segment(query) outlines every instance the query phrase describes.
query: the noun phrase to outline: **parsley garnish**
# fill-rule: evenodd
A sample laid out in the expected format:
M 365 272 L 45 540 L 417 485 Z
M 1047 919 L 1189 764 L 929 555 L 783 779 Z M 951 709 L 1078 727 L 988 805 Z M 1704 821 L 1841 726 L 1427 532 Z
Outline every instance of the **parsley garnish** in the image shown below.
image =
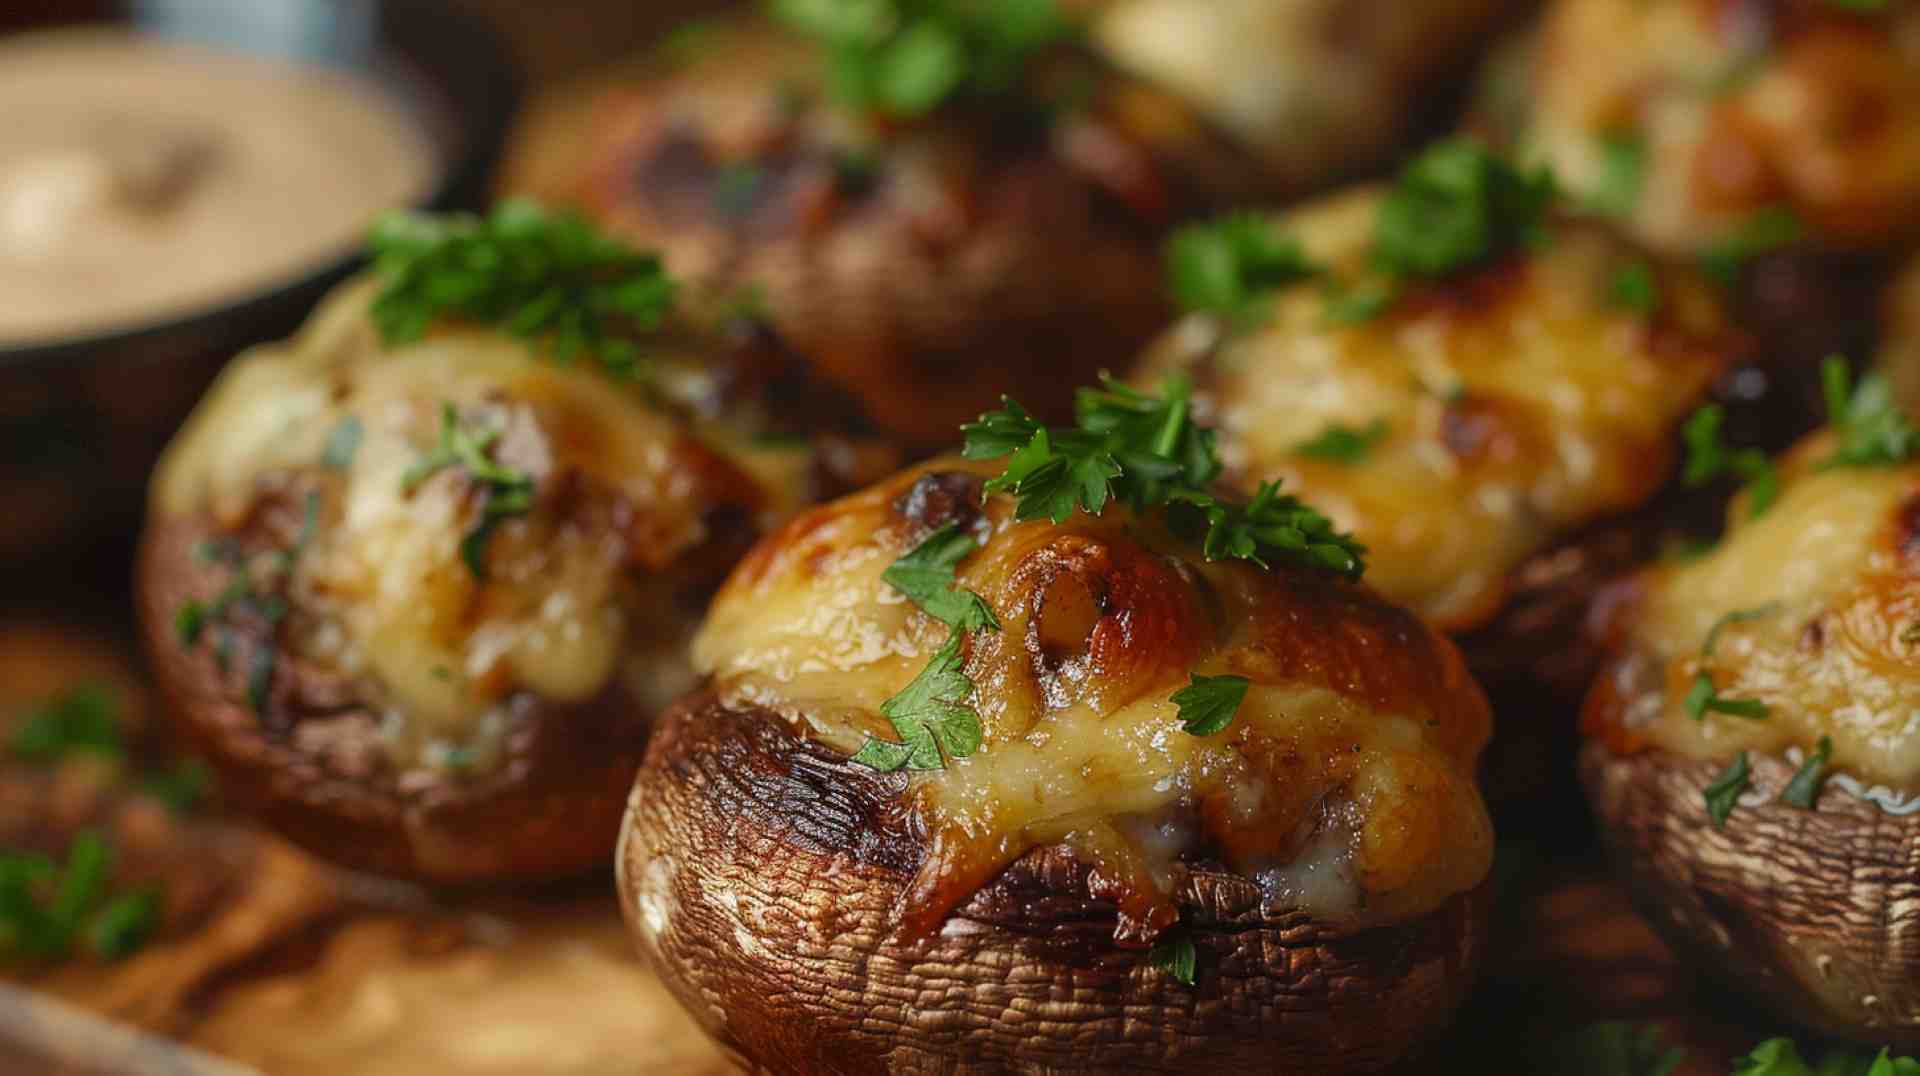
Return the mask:
M 1768 707 L 1759 700 L 1730 699 L 1720 696 L 1711 675 L 1703 667 L 1697 673 L 1692 686 L 1684 701 L 1684 709 L 1694 721 L 1701 721 L 1709 712 L 1755 720 L 1763 720 L 1769 717 Z M 1710 660 L 1722 632 L 1731 625 L 1755 621 L 1775 615 L 1783 608 L 1778 601 L 1752 609 L 1732 611 L 1719 617 L 1711 627 L 1703 643 L 1699 657 L 1702 666 Z
M 1330 280 L 1322 290 L 1325 303 L 1321 319 L 1330 326 L 1350 326 L 1366 323 L 1378 317 L 1399 298 L 1399 290 L 1391 284 L 1379 284 L 1357 287 L 1351 287 L 1337 281 Z
M 900 118 L 920 117 L 960 97 L 991 98 L 1014 90 L 1032 55 L 1070 37 L 1075 26 L 1054 0 L 994 0 L 988 3 L 952 3 L 945 0 L 768 0 L 772 17 L 818 42 L 825 49 L 831 86 L 838 99 L 850 106 Z
M 1825 781 L 1832 752 L 1832 743 L 1830 737 L 1822 736 L 1814 750 L 1807 755 L 1801 766 L 1780 795 L 1780 801 L 1796 807 L 1811 810 Z
M 1850 373 L 1846 360 L 1833 356 L 1824 362 L 1821 370 L 1823 390 L 1831 424 L 1840 441 L 1833 455 L 1820 463 L 1818 468 L 1894 466 L 1908 461 L 1920 448 L 1920 434 L 1893 398 L 1891 387 L 1884 376 L 1876 373 L 1864 376 L 1850 392 Z
M 1360 463 L 1389 433 L 1388 423 L 1383 419 L 1377 419 L 1364 427 L 1357 428 L 1338 423 L 1330 423 L 1315 437 L 1295 446 L 1294 455 L 1348 464 Z
M 177 762 L 171 769 L 149 775 L 141 783 L 142 792 L 179 814 L 189 813 L 203 801 L 212 783 L 211 772 L 205 763 L 194 758 Z
M 1556 1042 L 1553 1071 L 1561 1076 L 1670 1076 L 1687 1059 L 1683 1050 L 1666 1046 L 1663 1034 L 1657 1025 L 1607 1021 L 1589 1025 Z
M 1196 983 L 1198 957 L 1196 948 L 1190 936 L 1183 931 L 1172 931 L 1149 952 L 1149 961 L 1151 965 L 1164 971 L 1185 986 L 1192 986 Z
M 1408 165 L 1380 206 L 1374 233 L 1373 260 L 1380 269 L 1401 277 L 1436 277 L 1483 263 L 1521 245 L 1537 243 L 1543 236 L 1544 218 L 1557 190 L 1550 172 L 1523 173 L 1470 138 L 1451 138 L 1434 145 Z
M 124 753 L 120 723 L 120 699 L 108 685 L 96 683 L 78 685 L 48 700 L 24 714 L 11 733 L 8 745 L 14 754 L 30 762 L 49 763 L 77 754 L 91 754 L 117 760 Z
M 436 319 L 453 318 L 496 327 L 525 340 L 563 362 L 587 355 L 615 374 L 630 376 L 638 370 L 639 348 L 628 335 L 657 328 L 671 308 L 674 287 L 658 260 L 600 232 L 574 213 L 549 210 L 528 200 L 502 201 L 487 217 L 392 212 L 382 217 L 373 230 L 369 245 L 384 286 L 371 307 L 372 320 L 389 347 L 419 340 Z
M 1735 450 L 1725 445 L 1722 434 L 1726 416 L 1724 408 L 1718 405 L 1708 405 L 1695 412 L 1684 425 L 1682 431 L 1687 454 L 1681 481 L 1688 488 L 1697 488 L 1727 475 L 1738 477 L 1747 484 L 1749 518 L 1758 518 L 1768 510 L 1777 498 L 1779 490 L 1778 476 L 1771 461 L 1763 451 L 1753 448 Z
M 1660 307 L 1660 297 L 1657 278 L 1648 262 L 1636 260 L 1623 265 L 1615 271 L 1609 280 L 1606 299 L 1610 305 L 1649 317 L 1657 313 Z
M 1647 147 L 1644 137 L 1636 132 L 1620 131 L 1603 135 L 1599 141 L 1601 171 L 1595 187 L 1586 200 L 1595 212 L 1615 218 L 1629 216 L 1638 204 L 1644 185 L 1647 160 Z
M 437 445 L 404 473 L 402 480 L 403 490 L 410 493 L 428 478 L 446 468 L 458 466 L 485 494 L 480 520 L 462 537 L 459 553 L 475 578 L 484 580 L 487 576 L 485 554 L 493 530 L 502 520 L 526 513 L 532 505 L 534 482 L 530 475 L 499 464 L 490 455 L 500 436 L 500 430 L 464 427 L 452 402 L 442 404 L 442 422 Z
M 1178 717 L 1187 733 L 1201 737 L 1210 736 L 1227 728 L 1231 723 L 1250 686 L 1250 681 L 1245 677 L 1230 675 L 1208 677 L 1190 673 L 1190 685 L 1174 693 L 1169 700 L 1178 707 Z
M 1175 376 L 1162 383 L 1160 396 L 1148 396 L 1105 378 L 1102 389 L 1083 389 L 1077 400 L 1077 425 L 1072 428 L 1046 428 L 1012 399 L 965 427 L 964 455 L 970 459 L 1007 459 L 1004 471 L 986 484 L 986 493 L 1006 492 L 1016 496 L 1015 519 L 1048 518 L 1062 523 L 1077 510 L 1098 516 L 1111 498 L 1141 510 L 1153 505 L 1169 505 L 1169 525 L 1201 541 L 1207 558 L 1235 557 L 1266 565 L 1276 561 L 1334 571 L 1357 579 L 1363 570 L 1364 547 L 1333 528 L 1331 521 L 1296 499 L 1278 495 L 1278 483 L 1264 483 L 1252 501 L 1242 506 L 1218 499 L 1206 490 L 1222 469 L 1211 431 L 1192 423 L 1189 384 Z
M 979 716 L 968 703 L 975 686 L 964 672 L 960 649 L 966 635 L 973 631 L 1000 631 L 1000 625 L 990 606 L 977 593 L 955 586 L 955 566 L 978 546 L 957 524 L 939 529 L 888 568 L 881 578 L 927 613 L 952 627 L 949 638 L 918 676 L 900 692 L 881 703 L 881 713 L 889 719 L 900 738 L 898 743 L 870 737 L 851 761 L 885 772 L 901 769 L 936 770 L 944 768 L 947 759 L 968 757 L 983 742 Z
M 1705 788 L 1704 797 L 1707 810 L 1715 828 L 1723 828 L 1727 819 L 1749 786 L 1750 769 L 1747 752 L 1743 751 L 1735 756 L 1714 782 Z
M 322 466 L 337 470 L 345 470 L 351 466 L 364 435 L 363 425 L 356 416 L 349 415 L 342 419 L 330 433 L 322 455 Z
M 1816 1067 L 1803 1059 L 1792 1040 L 1785 1038 L 1774 1038 L 1761 1043 L 1746 1057 L 1738 1060 L 1731 1076 L 1920 1076 L 1920 1060 L 1908 1057 L 1893 1057 L 1885 1047 L 1872 1056 L 1843 1046 L 1830 1050 Z
M 1173 298 L 1187 311 L 1219 314 L 1242 324 L 1259 316 L 1269 294 L 1324 271 L 1308 259 L 1297 239 L 1277 233 L 1269 221 L 1253 213 L 1236 213 L 1209 223 L 1185 227 L 1176 233 L 1168 246 L 1167 265 Z
M 131 953 L 150 934 L 158 913 L 157 894 L 144 890 L 109 898 L 112 849 L 98 833 L 90 830 L 75 835 L 59 868 L 42 856 L 12 852 L 0 853 L 0 959 L 54 960 L 69 956 L 76 940 L 83 940 L 96 956 L 113 960 Z
M 1725 287 L 1733 287 L 1748 262 L 1757 257 L 1799 242 L 1804 237 L 1804 228 L 1797 215 L 1785 208 L 1775 207 L 1759 211 L 1725 235 L 1710 243 L 1699 259 L 1702 271 Z

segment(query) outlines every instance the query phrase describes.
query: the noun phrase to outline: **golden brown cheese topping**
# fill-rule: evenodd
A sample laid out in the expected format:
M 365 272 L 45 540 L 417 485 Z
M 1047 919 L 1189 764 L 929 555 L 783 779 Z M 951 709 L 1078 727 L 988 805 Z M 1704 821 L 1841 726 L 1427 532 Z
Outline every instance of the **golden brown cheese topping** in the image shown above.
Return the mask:
M 1770 753 L 1813 749 L 1823 735 L 1832 739 L 1832 765 L 1857 779 L 1904 793 L 1920 791 L 1920 558 L 1920 466 L 1820 468 L 1835 446 L 1825 431 L 1806 440 L 1782 461 L 1782 492 L 1765 514 L 1753 519 L 1744 500 L 1730 508 L 1728 534 L 1713 551 L 1693 561 L 1656 566 L 1634 580 L 1616 630 L 1615 657 L 1587 704 L 1586 727 L 1623 751 L 1650 745 L 1693 758 L 1723 759 L 1747 749 Z M 1704 673 L 1718 699 L 1763 704 L 1764 719 L 1705 709 L 1696 721 L 1686 702 Z
M 1368 582 L 1449 631 L 1483 624 L 1500 609 L 1510 573 L 1527 558 L 1587 523 L 1639 506 L 1663 484 L 1674 463 L 1676 427 L 1731 357 L 1717 311 L 1697 281 L 1661 270 L 1651 279 L 1659 310 L 1652 317 L 1609 300 L 1617 275 L 1642 263 L 1621 246 L 1585 226 L 1561 224 L 1548 247 L 1404 296 L 1380 316 L 1358 325 L 1333 324 L 1322 289 L 1304 284 L 1272 297 L 1269 316 L 1252 328 L 1236 329 L 1211 316 L 1190 316 L 1147 354 L 1136 380 L 1150 386 L 1169 372 L 1184 371 L 1194 380 L 1200 419 L 1215 427 L 1229 480 L 1250 493 L 1259 481 L 1278 478 L 1370 548 Z M 1329 201 L 1281 219 L 1279 229 L 1298 238 L 1309 258 L 1344 276 L 1363 268 L 1380 195 L 1370 190 Z M 1302 448 L 1336 427 L 1372 435 L 1368 447 L 1351 460 L 1313 457 Z
M 1119 67 L 1174 92 L 1251 150 L 1292 190 L 1322 182 L 1366 164 L 1389 148 L 1419 108 L 1418 88 L 1457 61 L 1464 48 L 1510 5 L 1503 0 L 1439 0 L 1417 3 L 1340 0 L 1114 0 L 1093 21 L 1092 37 L 1106 56 Z
M 681 650 L 698 608 L 675 600 L 725 570 L 699 557 L 718 541 L 738 542 L 791 513 L 809 488 L 809 452 L 763 449 L 677 418 L 638 384 L 618 381 L 583 365 L 559 366 L 495 331 L 449 327 L 401 349 L 384 349 L 365 314 L 374 282 L 361 280 L 338 291 L 295 339 L 257 349 L 235 360 L 166 454 L 152 489 L 156 517 L 203 520 L 213 535 L 244 533 L 276 499 L 312 516 L 297 547 L 254 557 L 237 571 L 291 564 L 281 642 L 304 658 L 361 684 L 403 758 L 455 757 L 481 767 L 518 694 L 526 692 L 560 704 L 593 699 L 623 670 L 643 696 L 664 703 L 692 683 Z M 491 466 L 525 488 L 522 510 L 501 513 L 480 538 L 495 498 L 516 496 L 476 473 Z M 449 433 L 448 416 L 479 455 L 433 461 Z
M 1490 830 L 1474 781 L 1474 763 L 1490 729 L 1486 704 L 1450 644 L 1360 586 L 1306 573 L 1266 572 L 1244 562 L 1210 563 L 1156 520 L 1111 505 L 1101 517 L 1014 523 L 1008 497 L 978 501 L 984 465 L 943 459 L 802 517 L 754 551 L 723 588 L 694 647 L 695 662 L 726 701 L 764 706 L 793 720 L 817 739 L 852 754 L 871 736 L 897 739 L 879 707 L 917 676 L 948 631 L 882 580 L 882 572 L 940 526 L 957 522 L 982 545 L 958 566 L 959 584 L 986 599 L 1002 630 L 971 634 L 963 654 L 985 740 L 978 752 L 914 779 L 912 798 L 931 847 L 911 890 L 908 925 L 927 928 L 1029 849 L 1065 843 L 1117 888 L 1124 921 L 1152 929 L 1170 925 L 1181 856 L 1218 848 L 1231 867 L 1259 881 L 1271 906 L 1304 909 L 1329 924 L 1353 927 L 1415 918 L 1481 881 L 1489 864 Z M 1207 738 L 1186 733 L 1169 698 L 1194 675 L 1242 675 L 1252 684 L 1230 727 Z
M 1624 201 L 1625 217 L 1635 235 L 1663 251 L 1699 250 L 1734 233 L 1758 211 L 1775 207 L 1790 210 L 1815 236 L 1847 245 L 1885 245 L 1910 230 L 1920 198 L 1920 2 L 1893 0 L 1877 12 L 1852 12 L 1827 0 L 1559 0 L 1546 19 L 1533 73 L 1533 115 L 1522 142 L 1574 193 Z M 1621 146 L 1639 163 L 1622 164 Z

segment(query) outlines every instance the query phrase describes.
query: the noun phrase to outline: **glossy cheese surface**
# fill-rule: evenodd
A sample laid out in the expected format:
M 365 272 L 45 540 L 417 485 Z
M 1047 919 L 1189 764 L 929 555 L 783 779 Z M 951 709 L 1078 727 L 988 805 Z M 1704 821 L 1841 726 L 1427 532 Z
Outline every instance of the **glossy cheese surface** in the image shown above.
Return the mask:
M 1654 270 L 1659 309 L 1652 317 L 1609 301 L 1615 275 L 1643 260 L 1593 229 L 1565 222 L 1547 247 L 1408 293 L 1375 319 L 1356 325 L 1333 325 L 1322 288 L 1306 283 L 1276 295 L 1258 325 L 1238 329 L 1210 316 L 1190 316 L 1150 350 L 1134 379 L 1146 387 L 1177 371 L 1194 381 L 1202 419 L 1216 427 L 1229 479 L 1249 493 L 1260 481 L 1278 479 L 1354 533 L 1371 551 L 1368 580 L 1384 594 L 1453 631 L 1478 626 L 1500 610 L 1510 573 L 1528 558 L 1588 523 L 1638 507 L 1663 484 L 1674 466 L 1678 424 L 1696 407 L 1732 352 L 1719 315 L 1700 285 L 1687 275 Z M 1363 267 L 1380 195 L 1370 191 L 1339 197 L 1277 220 L 1276 228 L 1299 238 L 1311 259 L 1346 275 Z M 1352 461 L 1310 458 L 1301 447 L 1335 427 L 1383 431 L 1364 453 Z
M 927 831 L 929 853 L 914 882 L 909 918 L 928 926 L 1029 849 L 1064 842 L 1111 884 L 1124 918 L 1148 927 L 1170 926 L 1180 857 L 1209 849 L 1261 884 L 1271 904 L 1351 927 L 1417 917 L 1481 881 L 1490 860 L 1490 830 L 1474 781 L 1474 763 L 1490 729 L 1485 701 L 1450 644 L 1360 586 L 1300 572 L 1264 572 L 1246 563 L 1209 563 L 1157 521 L 1112 506 L 1102 517 L 1015 523 L 1005 496 L 979 506 L 979 485 L 991 466 L 944 459 L 802 516 L 756 549 L 724 586 L 694 647 L 695 663 L 726 701 L 761 705 L 794 721 L 816 738 L 851 754 L 870 736 L 897 739 L 879 707 L 908 684 L 946 639 L 948 630 L 881 580 L 882 572 L 939 526 L 957 523 L 983 545 L 958 566 L 959 581 L 992 605 L 1002 630 L 972 634 L 963 653 L 985 739 L 979 752 L 913 778 L 911 803 Z M 1204 739 L 1185 733 L 1169 697 L 1194 675 L 1243 675 L 1253 683 L 1231 727 Z
M 1822 736 L 1831 736 L 1833 765 L 1856 779 L 1910 792 L 1920 791 L 1920 556 L 1920 466 L 1821 469 L 1833 449 L 1832 434 L 1820 433 L 1799 445 L 1783 462 L 1783 488 L 1775 505 L 1755 519 L 1742 501 L 1731 509 L 1728 533 L 1714 550 L 1692 561 L 1655 566 L 1634 581 L 1618 627 L 1615 658 L 1588 704 L 1587 727 L 1624 748 L 1651 745 L 1691 757 L 1721 759 L 1745 749 L 1777 754 L 1792 748 L 1811 750 Z M 1760 701 L 1768 715 L 1758 720 L 1711 712 L 1695 721 L 1684 702 L 1703 671 L 1723 699 Z M 1743 616 L 1724 625 L 1705 652 L 1715 624 L 1735 612 Z
M 587 363 L 564 367 L 539 358 L 527 346 L 494 332 L 449 327 L 405 348 L 383 348 L 365 314 L 372 282 L 361 280 L 334 294 L 297 337 L 244 354 L 232 364 L 172 445 L 155 475 L 152 510 L 156 519 L 203 519 L 215 534 L 246 534 L 270 503 L 313 508 L 308 538 L 293 558 L 285 595 L 293 611 L 279 633 L 297 654 L 356 682 L 408 754 L 472 748 L 521 692 L 564 704 L 594 699 L 624 668 L 662 704 L 691 681 L 679 652 L 695 610 L 676 605 L 680 566 L 709 542 L 723 519 L 744 527 L 768 524 L 790 509 L 781 492 L 805 489 L 805 456 L 723 451 L 636 386 L 606 377 Z M 459 464 L 410 478 L 438 442 L 448 406 L 467 430 L 493 433 L 489 459 L 532 480 L 530 508 L 500 521 L 484 545 L 484 579 L 463 558 L 462 543 L 482 521 L 487 492 Z M 344 424 L 358 424 L 352 453 L 329 453 Z
M 1558 0 L 1546 15 L 1532 77 L 1532 119 L 1521 138 L 1533 156 L 1552 165 L 1563 185 L 1584 197 L 1621 184 L 1609 161 L 1608 140 L 1632 139 L 1644 147 L 1644 167 L 1625 219 L 1640 239 L 1674 253 L 1704 248 L 1732 232 L 1757 211 L 1777 206 L 1795 213 L 1815 238 L 1844 245 L 1880 246 L 1912 231 L 1915 207 L 1920 205 L 1920 2 L 1892 0 L 1880 12 L 1850 13 L 1845 5 L 1816 0 Z

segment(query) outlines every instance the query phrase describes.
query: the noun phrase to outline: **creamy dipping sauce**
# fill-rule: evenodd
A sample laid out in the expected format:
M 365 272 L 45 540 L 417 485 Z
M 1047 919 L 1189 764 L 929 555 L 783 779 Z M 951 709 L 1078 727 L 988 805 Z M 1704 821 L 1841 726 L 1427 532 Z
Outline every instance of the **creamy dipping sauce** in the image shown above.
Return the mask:
M 307 272 L 355 247 L 378 211 L 418 200 L 429 191 L 439 169 L 429 140 L 398 102 L 351 76 L 165 40 L 127 28 L 39 32 L 0 42 L 0 273 L 0 347 L 92 333 L 193 313 Z

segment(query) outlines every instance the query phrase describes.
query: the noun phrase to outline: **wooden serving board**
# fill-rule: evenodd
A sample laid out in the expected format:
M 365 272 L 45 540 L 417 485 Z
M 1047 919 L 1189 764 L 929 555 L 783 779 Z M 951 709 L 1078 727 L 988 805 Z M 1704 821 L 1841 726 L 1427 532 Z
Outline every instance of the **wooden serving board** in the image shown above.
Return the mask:
M 114 842 L 125 879 L 163 883 L 167 891 L 165 928 L 148 946 L 117 964 L 85 959 L 0 976 L 0 1073 L 328 1076 L 715 1074 L 733 1069 L 633 954 L 606 877 L 541 894 L 454 899 L 344 873 L 214 808 L 178 818 L 149 800 L 114 794 L 115 780 L 86 765 L 48 770 L 0 763 L 0 847 L 58 848 L 78 827 L 98 827 Z M 1454 1032 L 1408 1072 L 1521 1073 L 1555 1071 L 1541 1060 L 1564 1034 L 1599 1018 L 1656 1021 L 1694 1056 L 1686 1076 L 1716 1076 L 1769 1031 L 1744 1014 L 1719 1010 L 1630 908 L 1625 896 L 1586 851 L 1549 861 L 1525 846 L 1509 845 L 1501 853 L 1499 910 L 1486 979 Z M 0 731 L 21 706 L 82 679 L 113 683 L 126 700 L 126 720 L 137 738 L 147 706 L 129 654 L 92 633 L 0 624 Z

